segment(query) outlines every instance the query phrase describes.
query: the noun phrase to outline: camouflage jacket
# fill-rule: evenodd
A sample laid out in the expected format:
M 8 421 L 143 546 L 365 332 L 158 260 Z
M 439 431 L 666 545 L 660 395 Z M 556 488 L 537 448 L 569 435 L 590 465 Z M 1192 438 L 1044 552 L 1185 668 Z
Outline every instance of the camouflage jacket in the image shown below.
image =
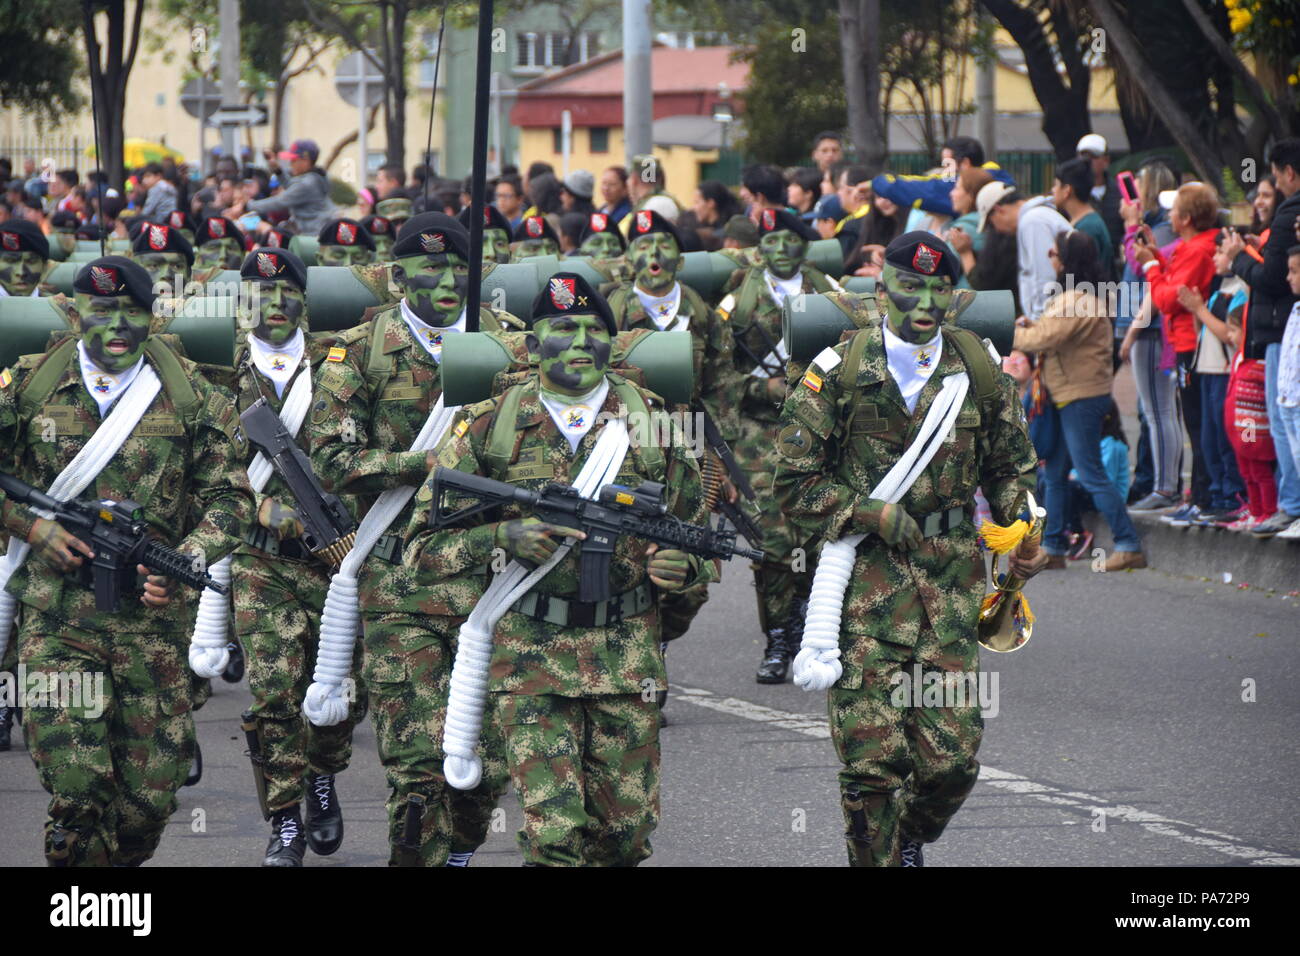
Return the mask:
M 491 666 L 491 689 L 511 693 L 577 696 L 643 693 L 648 678 L 658 690 L 667 688 L 659 642 L 660 624 L 656 601 L 649 610 L 610 627 L 559 627 L 509 611 L 498 624 Z M 597 416 L 607 416 L 611 426 L 592 427 L 574 453 L 540 400 L 536 376 L 517 387 L 524 389 L 514 425 L 517 435 L 513 459 L 504 474 L 495 474 L 485 453 L 492 425 L 503 395 L 465 408 L 439 450 L 438 465 L 506 481 L 535 491 L 556 480 L 571 485 L 590 454 L 603 427 L 616 427 L 620 400 L 612 387 Z M 492 560 L 497 522 L 483 522 L 479 515 L 472 527 L 428 529 L 433 490 L 427 480 L 417 495 L 415 512 L 408 526 L 404 564 L 439 577 L 451 577 Z M 706 520 L 699 468 L 675 424 L 658 474 L 639 447 L 630 448 L 618 476 L 618 483 L 636 485 L 644 479 L 663 482 L 668 512 L 696 525 Z M 611 563 L 610 590 L 615 595 L 649 583 L 645 560 L 646 541 L 624 537 L 618 540 Z M 539 593 L 577 599 L 580 544 L 534 588 Z M 712 564 L 691 555 L 688 584 L 712 580 Z M 500 512 L 500 521 L 529 516 L 528 512 L 511 505 Z M 652 392 L 638 388 L 652 411 L 664 407 Z M 448 507 L 464 507 L 470 499 L 451 499 Z
M 779 418 L 780 404 L 769 401 L 767 390 L 767 378 L 752 374 L 757 367 L 767 359 L 782 338 L 782 312 L 767 289 L 764 275 L 766 266 L 760 265 L 734 272 L 726 287 L 727 294 L 719 304 L 718 311 L 727 323 L 734 338 L 733 356 L 741 387 L 741 413 L 749 418 L 774 424 Z M 813 266 L 806 264 L 801 268 L 802 294 L 825 293 L 833 288 L 825 275 Z
M 680 329 L 685 323 L 692 337 L 694 364 L 693 403 L 701 403 L 715 422 L 723 438 L 730 443 L 739 438 L 739 421 L 737 415 L 741 385 L 732 357 L 733 341 L 720 314 L 709 308 L 692 288 L 681 283 L 682 292 L 676 325 L 668 330 Z M 630 282 L 619 287 L 607 298 L 618 329 L 624 331 L 643 329 L 658 331 L 658 327 L 645 309 Z
M 314 383 L 314 400 L 307 424 L 311 463 L 323 487 L 335 494 L 356 496 L 356 513 L 359 521 L 381 492 L 393 487 L 418 485 L 427 477 L 426 453 L 409 450 L 441 394 L 441 368 L 414 337 L 394 306 L 383 312 L 385 327 L 379 356 L 370 356 L 373 320 L 338 335 L 330 341 L 336 350 L 327 356 Z M 366 562 L 360 577 L 361 607 L 368 612 L 399 611 L 427 613 L 428 594 L 421 594 L 413 573 L 372 556 Z M 484 329 L 505 324 L 522 325 L 512 315 L 485 310 L 481 322 Z M 410 503 L 391 525 L 388 532 L 400 535 L 409 519 L 412 507 Z M 376 362 L 391 362 L 390 370 L 381 383 L 367 373 Z
M 244 445 L 230 393 L 205 381 L 191 361 L 180 359 L 202 407 L 188 423 L 163 387 L 130 436 L 81 497 L 136 501 L 143 509 L 144 518 L 166 544 L 203 557 L 207 567 L 234 550 L 253 515 L 252 494 L 241 466 Z M 25 383 L 49 353 L 23 357 L 0 381 L 7 381 L 0 394 L 0 467 L 45 491 L 89 439 L 102 421 L 97 404 L 85 388 L 75 353 L 46 402 L 27 420 L 20 413 L 19 398 Z M 125 599 L 119 612 L 112 617 L 95 609 L 93 592 L 80 584 L 76 572 L 63 576 L 32 556 L 12 578 L 7 588 L 25 604 L 87 630 L 110 628 L 121 632 L 178 631 L 188 627 L 188 606 L 198 595 L 181 587 L 165 610 L 149 608 L 134 599 Z M 26 507 L 8 502 L 0 492 L 0 511 L 9 533 L 25 541 L 35 517 Z
M 1024 492 L 1034 487 L 1037 460 L 1012 379 L 996 371 L 997 393 L 982 406 L 976 399 L 974 377 L 955 424 L 932 461 L 901 500 L 913 518 L 959 506 L 966 509 L 968 521 L 928 539 L 910 554 L 888 546 L 872 533 L 860 544 L 844 605 L 841 635 L 844 671 L 838 686 L 851 689 L 860 686 L 866 637 L 912 646 L 927 622 L 944 644 L 973 636 L 982 595 L 984 565 L 971 517 L 975 490 L 981 486 L 997 523 L 1010 523 L 1022 506 Z M 947 330 L 940 363 L 920 394 L 914 413 L 909 415 L 900 392 L 888 370 L 880 325 L 856 333 L 870 337 L 852 390 L 840 382 L 851 337 L 834 347 L 841 363 L 814 361 L 802 379 L 794 381 L 782 411 L 774 489 L 789 520 L 810 537 L 831 541 L 868 528 L 856 526 L 855 511 L 913 441 L 946 376 L 967 370 Z

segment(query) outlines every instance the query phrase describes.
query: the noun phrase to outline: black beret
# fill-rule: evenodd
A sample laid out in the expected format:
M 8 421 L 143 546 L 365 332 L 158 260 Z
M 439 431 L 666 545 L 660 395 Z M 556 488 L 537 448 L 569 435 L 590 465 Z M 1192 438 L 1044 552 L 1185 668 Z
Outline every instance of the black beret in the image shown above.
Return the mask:
M 291 233 L 281 228 L 272 228 L 259 237 L 253 233 L 248 233 L 245 238 L 245 247 L 247 251 L 251 251 L 259 246 L 277 248 L 288 248 Z
M 812 241 L 820 237 L 803 220 L 784 209 L 768 209 L 761 210 L 756 232 L 761 236 L 775 231 L 788 230 L 808 241 Z
M 504 231 L 510 238 L 512 231 L 509 222 L 495 206 L 489 204 L 484 206 L 484 231 L 491 229 L 498 229 Z M 456 218 L 469 230 L 471 226 L 472 206 L 465 206 Z
M 189 214 L 181 210 L 177 209 L 168 214 L 166 224 L 174 229 L 183 230 L 187 230 L 193 234 L 196 232 L 196 226 L 194 221 Z
M 277 247 L 258 247 L 246 256 L 240 268 L 240 278 L 269 282 L 286 281 L 295 284 L 300 290 L 305 291 L 307 282 L 307 270 L 302 260 L 288 249 Z
M 122 256 L 111 255 L 96 259 L 82 267 L 76 274 L 73 284 L 74 292 L 97 296 L 107 296 L 112 297 L 128 295 L 144 308 L 152 310 L 155 298 L 152 279 L 142 266 Z
M 594 315 L 600 317 L 612 337 L 618 332 L 614 317 L 606 301 L 582 276 L 575 273 L 561 272 L 551 276 L 534 301 L 530 328 L 544 318 L 567 315 Z
M 90 240 L 97 241 L 101 238 L 111 238 L 113 234 L 112 230 L 98 224 L 84 223 L 76 230 L 75 237 L 81 240 Z
M 329 221 L 320 231 L 318 235 L 318 244 L 323 245 L 360 246 L 373 251 L 375 247 L 373 239 L 367 230 L 357 221 L 347 218 L 340 218 Z
M 627 237 L 629 244 L 637 238 L 655 233 L 665 233 L 671 235 L 677 243 L 679 251 L 682 247 L 682 240 L 675 226 L 656 211 L 643 209 L 632 214 Z
M 150 222 L 144 224 L 132 240 L 132 253 L 159 253 L 172 252 L 184 255 L 188 264 L 192 267 L 195 257 L 193 247 L 178 230 L 165 225 Z
M 551 239 L 558 244 L 559 239 L 549 222 L 544 216 L 537 215 L 523 218 L 511 237 L 514 242 L 529 240 Z
M 391 238 L 394 233 L 392 222 L 388 218 L 373 214 L 364 218 L 360 222 L 362 227 L 371 234 L 372 238 L 377 235 L 389 236 Z
M 947 276 L 955 282 L 962 276 L 960 259 L 946 243 L 930 232 L 918 230 L 898 236 L 890 242 L 885 251 L 885 263 L 899 269 L 929 276 Z
M 464 226 L 455 219 L 441 212 L 426 212 L 413 217 L 402 226 L 390 253 L 394 259 L 454 252 L 465 260 L 469 259 L 469 236 Z
M 621 248 L 626 249 L 626 243 L 618 227 L 617 221 L 605 213 L 594 212 L 589 215 L 579 238 L 579 246 L 591 235 L 602 233 L 608 233 L 617 237 Z
M 5 252 L 28 251 L 36 252 L 44 259 L 49 259 L 49 242 L 39 227 L 27 220 L 18 218 L 12 218 L 0 223 L 0 250 Z
M 63 232 L 68 232 L 75 231 L 79 224 L 79 220 L 76 214 L 69 210 L 61 210 L 54 213 L 50 218 L 50 223 L 53 229 Z
M 202 245 L 208 242 L 229 238 L 233 238 L 242 246 L 244 242 L 244 237 L 243 233 L 234 222 L 227 218 L 221 217 L 206 217 L 195 230 L 195 245 Z

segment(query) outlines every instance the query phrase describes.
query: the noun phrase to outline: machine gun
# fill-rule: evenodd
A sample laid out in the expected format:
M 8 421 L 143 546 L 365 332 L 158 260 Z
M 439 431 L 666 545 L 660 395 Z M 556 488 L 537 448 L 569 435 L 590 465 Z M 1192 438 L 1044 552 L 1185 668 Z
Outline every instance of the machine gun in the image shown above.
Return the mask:
M 350 550 L 354 541 L 356 523 L 338 496 L 324 492 L 308 459 L 289 434 L 280 418 L 270 407 L 265 398 L 259 398 L 241 416 L 241 425 L 247 439 L 265 455 L 287 485 L 295 500 L 296 510 L 304 529 L 301 539 L 313 553 L 337 567 Z
M 136 564 L 200 591 L 207 587 L 228 595 L 229 588 L 214 581 L 207 572 L 196 567 L 195 558 L 171 548 L 151 537 L 140 505 L 130 500 L 58 501 L 13 475 L 0 472 L 0 487 L 11 500 L 51 513 L 58 523 L 85 543 L 95 556 L 81 567 L 81 582 L 94 591 L 97 611 L 118 612 L 123 591 L 134 590 L 137 577 Z
M 581 543 L 578 599 L 587 603 L 610 599 L 609 569 L 616 541 L 623 534 L 710 559 L 743 556 L 755 561 L 763 560 L 763 552 L 738 546 L 735 531 L 690 524 L 668 513 L 663 501 L 664 485 L 646 481 L 635 489 L 613 484 L 601 488 L 597 499 L 584 498 L 571 486 L 551 482 L 539 492 L 480 476 L 439 466 L 432 475 L 433 506 L 428 524 L 435 529 L 452 525 L 481 512 L 510 503 L 521 505 L 543 521 L 581 530 L 587 535 Z M 448 491 L 478 500 L 476 504 L 452 511 L 443 510 L 444 494 Z

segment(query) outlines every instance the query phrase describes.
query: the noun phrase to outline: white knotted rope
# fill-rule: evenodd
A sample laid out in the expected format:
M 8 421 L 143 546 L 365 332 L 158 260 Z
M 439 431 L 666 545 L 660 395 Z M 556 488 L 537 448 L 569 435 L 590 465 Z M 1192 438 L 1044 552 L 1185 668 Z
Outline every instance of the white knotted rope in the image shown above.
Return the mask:
M 360 627 L 359 586 L 357 576 L 371 550 L 404 508 L 417 489 L 412 486 L 404 485 L 383 491 L 355 531 L 354 544 L 332 578 L 322 613 L 315 671 L 303 704 L 303 711 L 314 726 L 334 726 L 347 717 L 350 696 L 345 690 L 345 682 L 350 675 L 356 638 Z M 428 451 L 438 445 L 461 406 L 445 407 L 440 395 L 409 451 Z
M 201 594 L 188 654 L 191 670 L 201 678 L 219 677 L 229 663 L 229 639 L 228 632 L 231 595 L 219 593 L 211 588 L 205 588 Z M 312 398 L 311 364 L 305 364 L 291 386 L 279 416 L 290 436 L 296 438 L 309 410 Z M 255 494 L 260 494 L 270 479 L 275 466 L 262 452 L 258 451 L 247 468 L 248 480 Z M 227 555 L 211 567 L 208 572 L 215 582 L 230 588 L 232 556 Z
M 845 590 L 852 575 L 858 545 L 866 534 L 853 534 L 823 545 L 812 585 L 801 648 L 793 664 L 793 681 L 805 690 L 829 690 L 842 674 L 839 643 Z M 870 494 L 870 498 L 892 503 L 899 502 L 930 462 L 953 427 L 969 387 L 969 379 L 965 371 L 945 378 L 940 391 L 930 408 L 914 441 Z
M 486 703 L 493 634 L 497 624 L 509 609 L 568 554 L 577 539 L 568 537 L 547 562 L 533 569 L 516 560 L 494 578 L 459 631 L 457 648 L 452 672 L 443 742 L 445 777 L 452 786 L 461 790 L 472 790 L 481 780 L 482 764 L 476 752 Z M 620 422 L 620 427 L 603 427 L 590 456 L 575 479 L 574 486 L 583 497 L 593 498 L 604 485 L 614 482 L 630 446 L 630 439 L 625 422 Z
M 86 443 L 54 480 L 47 492 L 50 497 L 63 501 L 77 498 L 103 470 L 130 436 L 161 388 L 161 383 L 151 366 L 146 363 Z M 7 583 L 25 561 L 31 549 L 29 544 L 11 535 L 5 556 L 0 562 L 0 659 L 4 655 L 17 610 L 17 598 L 6 590 Z M 53 515 L 43 509 L 31 508 L 41 518 L 51 519 Z

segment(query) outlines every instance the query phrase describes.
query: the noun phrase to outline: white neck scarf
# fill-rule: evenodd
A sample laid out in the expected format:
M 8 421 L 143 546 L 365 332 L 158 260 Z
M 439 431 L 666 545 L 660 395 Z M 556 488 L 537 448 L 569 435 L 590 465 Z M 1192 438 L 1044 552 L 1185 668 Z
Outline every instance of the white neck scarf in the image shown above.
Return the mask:
M 437 327 L 428 325 L 409 308 L 404 297 L 399 304 L 401 314 L 416 341 L 425 349 L 435 362 L 440 364 L 443 336 L 448 333 L 464 332 L 466 328 L 466 312 L 464 308 L 453 325 L 445 327 Z
M 133 382 L 144 363 L 143 355 L 131 368 L 119 373 L 112 373 L 102 370 L 89 359 L 83 342 L 79 341 L 77 346 L 83 382 L 88 392 L 97 402 L 101 418 L 105 415 L 108 409 L 113 403 Z
M 789 296 L 798 295 L 802 290 L 803 280 L 802 271 L 796 272 L 794 276 L 788 279 L 779 278 L 768 269 L 764 268 L 764 278 L 767 291 L 778 308 L 782 307 Z
M 680 306 L 682 296 L 680 283 L 675 282 L 673 288 L 666 296 L 655 296 L 641 290 L 639 286 L 634 286 L 634 290 L 642 305 L 657 327 L 662 331 L 675 324 L 675 320 Z M 689 316 L 682 322 L 682 329 L 689 323 Z
M 276 391 L 277 398 L 281 398 L 286 386 L 301 362 L 305 348 L 305 336 L 299 328 L 292 337 L 281 346 L 277 348 L 250 334 L 248 340 L 252 362 L 259 371 L 272 381 Z
M 608 379 L 602 377 L 600 384 L 589 393 L 579 396 L 570 396 L 539 389 L 540 400 L 548 411 L 556 425 L 568 441 L 572 452 L 575 452 L 582 439 L 591 429 L 608 393 Z
M 1 285 L 0 288 L 0 297 L 11 297 L 11 293 Z M 40 293 L 39 283 L 27 297 L 38 297 Z
M 914 412 L 921 391 L 937 367 L 942 353 L 942 334 L 937 334 L 932 341 L 924 344 L 915 344 L 904 341 L 885 324 L 883 330 L 889 371 L 897 384 L 910 414 Z

